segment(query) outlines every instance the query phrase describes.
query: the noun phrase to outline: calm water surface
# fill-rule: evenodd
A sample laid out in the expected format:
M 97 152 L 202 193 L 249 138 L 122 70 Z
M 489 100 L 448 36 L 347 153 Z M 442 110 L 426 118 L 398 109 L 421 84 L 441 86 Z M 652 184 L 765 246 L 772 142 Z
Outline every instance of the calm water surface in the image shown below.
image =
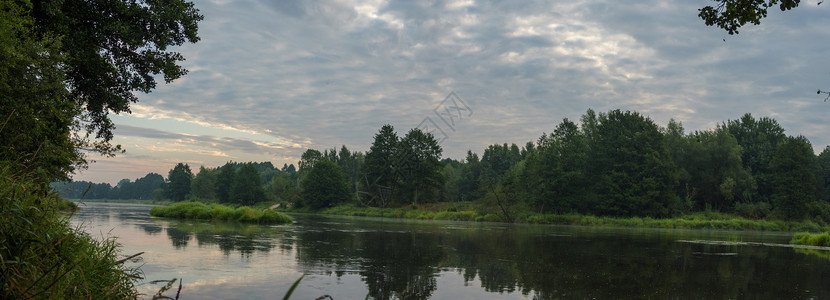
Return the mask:
M 830 253 L 771 246 L 721 245 L 682 242 L 693 240 L 787 243 L 792 234 L 776 233 L 567 227 L 400 220 L 304 215 L 292 215 L 296 223 L 289 225 L 267 226 L 156 219 L 149 216 L 149 205 L 86 203 L 71 220 L 96 237 L 118 237 L 124 255 L 145 252 L 141 261 L 133 264 L 141 266 L 147 280 L 183 278 L 182 299 L 281 298 L 295 280 L 307 273 L 291 299 L 312 299 L 329 294 L 335 299 L 364 299 L 367 294 L 378 299 L 514 299 L 661 298 L 698 299 L 707 298 L 830 299 Z M 158 290 L 158 285 L 142 284 L 141 292 L 152 295 Z

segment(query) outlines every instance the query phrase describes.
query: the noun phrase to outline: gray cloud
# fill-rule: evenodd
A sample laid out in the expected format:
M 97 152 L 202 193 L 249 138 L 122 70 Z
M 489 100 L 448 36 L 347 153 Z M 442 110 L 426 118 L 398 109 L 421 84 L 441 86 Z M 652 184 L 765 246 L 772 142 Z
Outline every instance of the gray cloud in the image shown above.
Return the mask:
M 826 9 L 809 4 L 787 13 L 772 13 L 760 26 L 748 27 L 735 37 L 705 25 L 697 16 L 697 9 L 706 3 L 667 1 L 445 1 L 241 1 L 218 2 L 197 0 L 195 5 L 207 16 L 200 26 L 201 43 L 180 47 L 191 72 L 184 78 L 140 98 L 140 105 L 168 112 L 181 112 L 183 118 L 270 134 L 289 142 L 320 149 L 344 144 L 355 150 L 367 150 L 372 138 L 382 124 L 392 123 L 401 134 L 433 114 L 432 109 L 452 90 L 465 100 L 476 113 L 462 122 L 445 143 L 445 156 L 461 159 L 468 148 L 480 153 L 489 143 L 523 143 L 553 130 L 563 117 L 575 120 L 588 108 L 638 110 L 664 125 L 671 117 L 683 122 L 687 130 L 705 129 L 748 112 L 777 118 L 790 134 L 804 134 L 819 148 L 830 143 L 825 113 L 830 107 L 814 94 L 817 88 L 830 89 L 826 59 L 828 37 Z M 265 149 L 249 141 L 204 136 L 196 137 L 122 126 L 117 133 L 157 139 L 181 139 L 195 145 L 214 145 L 220 151 L 273 151 L 275 156 L 297 159 L 303 148 Z

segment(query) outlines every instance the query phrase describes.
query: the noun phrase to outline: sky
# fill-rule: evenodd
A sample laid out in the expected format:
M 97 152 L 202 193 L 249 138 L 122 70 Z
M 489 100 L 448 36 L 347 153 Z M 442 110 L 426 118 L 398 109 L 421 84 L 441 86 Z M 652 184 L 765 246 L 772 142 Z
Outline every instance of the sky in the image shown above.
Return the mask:
M 830 17 L 830 8 L 808 0 L 788 13 L 772 9 L 759 26 L 745 25 L 736 36 L 706 25 L 697 17 L 698 9 L 716 2 L 710 1 L 608 0 L 572 1 L 386 1 L 382 0 L 354 1 L 194 0 L 195 5 L 206 18 L 199 24 L 200 42 L 170 49 L 183 53 L 189 74 L 148 94 L 139 94 L 130 114 L 110 115 L 116 126 L 114 142 L 127 150 L 114 158 L 89 155 L 96 162 L 74 176 L 75 180 L 115 183 L 124 178 L 134 180 L 154 171 L 164 176 L 179 162 L 187 163 L 196 174 L 200 166 L 217 167 L 227 162 L 270 161 L 276 166 L 296 164 L 304 150 L 347 147 L 353 151 L 367 151 L 380 127 L 390 123 L 401 137 L 413 127 L 431 131 L 442 144 L 444 157 L 462 160 L 468 150 L 481 154 L 489 144 L 515 143 L 521 146 L 552 130 L 565 118 L 576 121 L 590 108 L 600 113 L 615 109 L 639 112 L 663 127 L 672 119 L 682 122 L 686 132 L 712 129 L 724 121 L 737 119 L 746 113 L 776 119 L 789 135 L 805 135 L 818 153 L 830 143 L 830 104 L 816 90 L 830 90 Z

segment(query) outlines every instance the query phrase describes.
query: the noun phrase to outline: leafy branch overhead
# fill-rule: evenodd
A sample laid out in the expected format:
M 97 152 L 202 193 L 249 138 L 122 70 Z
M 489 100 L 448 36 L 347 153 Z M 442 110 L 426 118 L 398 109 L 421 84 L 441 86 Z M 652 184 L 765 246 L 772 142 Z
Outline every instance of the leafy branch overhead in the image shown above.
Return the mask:
M 15 164 L 19 170 L 43 177 L 45 181 L 67 179 L 75 170 L 87 166 L 86 153 L 93 152 L 110 156 L 121 152 L 120 146 L 111 144 L 114 126 L 108 113 L 130 112 L 130 104 L 138 101 L 135 92 L 150 93 L 156 86 L 155 75 L 163 75 L 165 81 L 170 82 L 186 74 L 187 70 L 179 65 L 185 57 L 167 48 L 199 41 L 197 23 L 204 18 L 190 1 L 178 0 L 114 0 L 82 1 L 40 0 L 0 1 L 0 103 L 0 121 L 4 124 L 0 130 L 0 160 Z
M 791 10 L 799 5 L 800 0 L 712 0 L 717 3 L 712 6 L 707 6 L 700 9 L 698 16 L 702 18 L 707 26 L 716 26 L 725 30 L 731 35 L 739 33 L 738 29 L 748 23 L 756 25 L 760 24 L 760 20 L 768 16 L 768 9 L 776 6 L 782 11 Z M 823 1 L 818 2 L 820 5 Z

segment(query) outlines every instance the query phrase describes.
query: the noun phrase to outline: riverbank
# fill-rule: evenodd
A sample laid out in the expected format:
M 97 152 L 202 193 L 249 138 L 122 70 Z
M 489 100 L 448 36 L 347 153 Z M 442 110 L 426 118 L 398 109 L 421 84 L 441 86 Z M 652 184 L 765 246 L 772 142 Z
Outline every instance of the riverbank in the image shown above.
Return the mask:
M 208 205 L 200 202 L 181 202 L 168 206 L 155 206 L 150 211 L 151 216 L 167 218 L 230 221 L 245 223 L 270 224 L 285 224 L 293 222 L 291 218 L 283 213 L 268 209 L 260 210 L 245 206 L 234 208 L 219 204 L 212 204 Z
M 114 203 L 137 204 L 160 205 L 169 205 L 173 203 L 172 201 L 168 200 L 151 200 L 129 199 L 67 199 L 76 203 L 86 202 L 103 203 Z
M 4 237 L 0 243 L 0 251 L 3 286 L 0 290 L 1 297 L 10 299 L 51 298 L 128 299 L 138 297 L 134 283 L 142 275 L 140 270 L 126 266 L 118 243 L 113 238 L 97 239 L 69 224 L 66 211 L 75 209 L 73 205 L 49 192 L 44 192 L 34 181 L 10 172 L 8 167 L 1 167 L 0 172 L 0 235 Z
M 768 220 L 764 219 L 756 220 L 722 213 L 708 212 L 697 212 L 673 218 L 661 219 L 634 217 L 628 218 L 606 217 L 572 214 L 536 214 L 525 211 L 513 212 L 515 223 L 558 225 L 629 227 L 683 229 L 745 230 L 760 231 L 807 232 L 821 232 L 830 230 L 830 226 L 809 221 Z M 304 209 L 282 209 L 281 211 L 356 216 L 430 220 L 443 220 L 489 222 L 504 222 L 504 218 L 498 215 L 492 208 L 482 207 L 470 202 L 458 202 L 454 203 L 434 203 L 394 208 L 361 207 L 350 204 L 325 209 L 315 212 Z

